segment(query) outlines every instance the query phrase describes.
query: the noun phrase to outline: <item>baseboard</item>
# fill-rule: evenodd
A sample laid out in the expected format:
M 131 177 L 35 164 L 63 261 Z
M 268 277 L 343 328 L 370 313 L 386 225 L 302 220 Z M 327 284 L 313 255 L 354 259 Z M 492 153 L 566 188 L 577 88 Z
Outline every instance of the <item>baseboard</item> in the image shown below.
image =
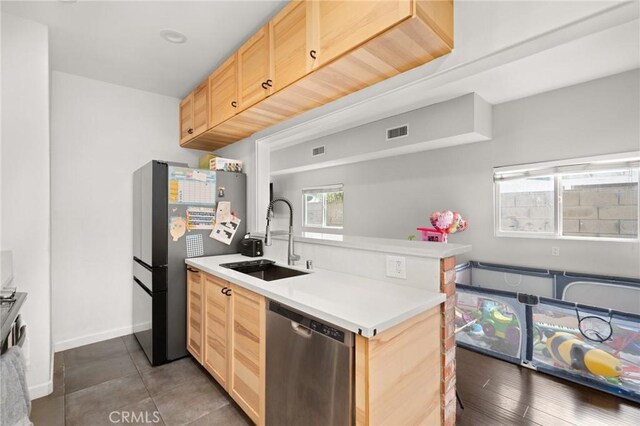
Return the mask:
M 32 400 L 46 396 L 53 392 L 53 380 L 49 380 L 49 381 L 41 384 L 29 387 L 29 395 L 31 400 Z
M 125 335 L 132 334 L 132 326 L 129 326 L 121 328 L 113 329 L 97 333 L 55 342 L 54 345 L 55 352 L 58 352 L 101 341 L 123 336 Z

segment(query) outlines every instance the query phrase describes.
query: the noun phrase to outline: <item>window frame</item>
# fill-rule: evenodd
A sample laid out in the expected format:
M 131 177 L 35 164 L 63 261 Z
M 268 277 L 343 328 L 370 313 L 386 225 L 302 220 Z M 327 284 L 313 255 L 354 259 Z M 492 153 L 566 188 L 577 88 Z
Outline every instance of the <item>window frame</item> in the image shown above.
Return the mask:
M 344 184 L 334 184 L 332 185 L 324 185 L 306 188 L 302 188 L 302 228 L 303 232 L 313 232 L 315 233 L 327 231 L 326 233 L 341 233 L 344 228 Z M 330 226 L 326 224 L 326 211 L 327 207 L 326 194 L 331 193 L 335 193 L 337 192 L 342 192 L 343 196 L 343 222 L 342 226 Z M 323 194 L 323 204 L 322 225 L 310 225 L 306 224 L 307 212 L 306 194 L 315 192 Z
M 561 173 L 535 174 L 540 177 L 549 176 L 554 178 L 554 232 L 546 232 L 506 231 L 501 230 L 501 221 L 500 186 L 501 180 L 496 180 L 496 172 L 515 173 L 530 170 L 536 170 L 576 166 L 593 163 L 611 163 L 611 170 L 622 169 L 625 162 L 638 162 L 640 158 L 640 151 L 636 152 L 607 155 L 569 160 L 562 160 L 553 162 L 535 163 L 524 165 L 501 167 L 494 168 L 493 196 L 494 216 L 494 237 L 563 240 L 593 241 L 608 242 L 627 242 L 636 243 L 640 242 L 640 201 L 637 206 L 638 211 L 637 220 L 637 233 L 635 238 L 582 236 L 572 235 L 567 236 L 563 235 L 563 223 L 562 177 L 571 173 L 567 172 Z M 640 182 L 638 182 L 637 192 L 640 200 Z M 632 169 L 639 169 L 635 165 Z M 527 178 L 526 174 L 522 179 Z

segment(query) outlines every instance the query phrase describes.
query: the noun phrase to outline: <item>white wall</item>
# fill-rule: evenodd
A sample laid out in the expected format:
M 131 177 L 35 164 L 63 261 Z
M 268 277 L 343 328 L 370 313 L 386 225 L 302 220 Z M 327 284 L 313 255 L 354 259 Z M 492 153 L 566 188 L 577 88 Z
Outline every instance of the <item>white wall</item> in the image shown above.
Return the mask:
M 132 205 L 132 172 L 152 159 L 183 161 L 195 166 L 201 152 L 179 148 L 177 118 L 180 100 L 55 71 L 52 74 L 51 149 L 53 333 L 56 351 L 124 334 L 131 333 Z
M 423 151 L 488 140 L 491 136 L 492 106 L 475 93 L 470 93 L 456 98 L 360 126 L 328 136 L 318 138 L 308 142 L 295 145 L 285 149 L 271 151 L 271 175 L 312 170 L 329 166 L 342 165 L 363 161 L 396 156 Z M 396 128 L 408 124 L 408 135 L 394 140 L 387 140 L 387 129 Z M 319 146 L 325 146 L 324 155 L 312 157 L 312 150 Z
M 28 326 L 28 350 L 29 366 L 27 376 L 33 399 L 47 394 L 52 390 L 51 373 L 51 305 L 50 250 L 49 102 L 49 77 L 48 30 L 46 26 L 9 15 L 2 14 L 2 124 L 1 169 L 2 250 L 13 250 L 14 272 L 14 284 L 22 291 L 28 293 L 28 298 L 22 309 L 22 314 Z
M 471 244 L 473 249 L 465 258 L 490 262 L 591 273 L 633 277 L 640 277 L 639 243 L 580 241 L 494 237 L 492 168 L 498 166 L 638 150 L 640 138 L 640 100 L 639 71 L 635 70 L 602 79 L 494 106 L 493 115 L 493 140 L 485 142 L 325 169 L 274 177 L 274 193 L 290 198 L 297 213 L 295 225 L 299 228 L 301 221 L 301 188 L 325 184 L 343 183 L 345 194 L 345 234 L 403 239 L 416 232 L 415 227 L 428 225 L 428 215 L 435 210 L 451 209 L 459 211 L 468 219 L 469 229 L 463 233 L 450 236 L 451 242 Z M 560 257 L 551 257 L 551 246 L 560 247 Z M 354 135 L 348 143 L 367 143 Z

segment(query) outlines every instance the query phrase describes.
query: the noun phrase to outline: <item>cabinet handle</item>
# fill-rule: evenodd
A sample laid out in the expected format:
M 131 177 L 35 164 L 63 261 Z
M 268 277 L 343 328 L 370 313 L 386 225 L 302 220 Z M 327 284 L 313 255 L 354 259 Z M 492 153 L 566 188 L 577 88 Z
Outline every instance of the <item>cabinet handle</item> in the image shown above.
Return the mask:
M 225 287 L 221 289 L 221 293 L 223 294 L 227 294 L 224 292 L 229 288 Z
M 272 83 L 273 83 L 271 79 L 269 79 L 266 81 L 266 85 L 269 87 L 272 87 Z
M 231 296 L 231 289 L 229 288 L 228 287 L 224 293 L 226 296 Z
M 201 271 L 191 268 L 192 267 L 187 267 L 187 270 L 194 273 L 198 273 Z
M 191 128 L 187 130 L 188 134 L 193 134 L 194 130 Z
M 262 88 L 266 90 L 268 87 L 266 82 L 264 82 L 261 84 Z
M 232 101 L 231 104 L 232 107 L 235 108 L 237 107 L 237 103 L 236 101 Z
M 311 50 L 309 53 L 310 57 L 314 59 L 316 59 L 316 54 L 317 54 L 316 50 Z

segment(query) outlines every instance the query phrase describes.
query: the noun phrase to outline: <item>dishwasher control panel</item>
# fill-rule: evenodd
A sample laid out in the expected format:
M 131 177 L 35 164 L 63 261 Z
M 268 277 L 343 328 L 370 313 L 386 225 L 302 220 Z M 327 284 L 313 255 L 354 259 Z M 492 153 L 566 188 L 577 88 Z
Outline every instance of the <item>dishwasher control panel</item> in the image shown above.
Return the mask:
M 309 327 L 313 330 L 326 336 L 342 342 L 344 341 L 344 332 L 311 319 Z
M 315 332 L 345 344 L 345 331 L 339 329 L 323 323 L 283 306 L 276 302 L 270 300 L 268 310 L 278 314 Z

